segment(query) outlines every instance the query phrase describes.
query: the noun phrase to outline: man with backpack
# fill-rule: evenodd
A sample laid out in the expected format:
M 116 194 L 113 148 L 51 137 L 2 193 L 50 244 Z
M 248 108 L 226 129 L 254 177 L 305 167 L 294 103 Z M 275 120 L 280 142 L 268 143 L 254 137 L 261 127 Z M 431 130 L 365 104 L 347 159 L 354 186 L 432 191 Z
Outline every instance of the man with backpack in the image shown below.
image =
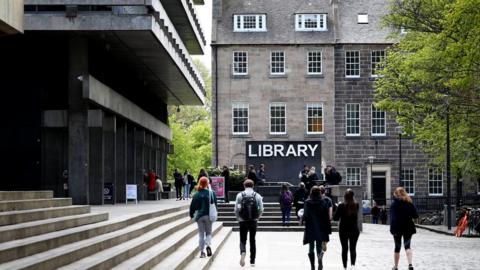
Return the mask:
M 263 211 L 263 203 L 261 195 L 257 193 L 253 190 L 254 184 L 252 180 L 248 179 L 244 181 L 244 185 L 245 191 L 238 193 L 236 197 L 235 210 L 236 217 L 239 222 L 240 234 L 240 253 L 241 255 L 240 264 L 243 268 L 245 264 L 247 235 L 249 234 L 250 250 L 250 262 L 251 266 L 255 266 L 256 248 L 255 238 L 257 229 L 257 222 Z

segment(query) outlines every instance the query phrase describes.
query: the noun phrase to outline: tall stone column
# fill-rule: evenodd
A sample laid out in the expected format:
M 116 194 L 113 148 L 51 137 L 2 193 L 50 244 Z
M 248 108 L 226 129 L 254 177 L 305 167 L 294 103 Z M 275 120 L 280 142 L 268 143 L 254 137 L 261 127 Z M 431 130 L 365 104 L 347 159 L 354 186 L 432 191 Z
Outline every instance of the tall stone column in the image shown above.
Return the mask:
M 82 81 L 84 76 L 88 75 L 88 42 L 85 37 L 77 36 L 72 36 L 69 41 L 69 61 L 68 84 L 68 176 L 68 180 L 70 195 L 74 204 L 90 204 L 89 195 L 89 139 L 88 116 L 88 105 L 87 101 L 83 99 L 82 93 L 83 87 Z
M 145 130 L 141 128 L 135 128 L 135 133 L 134 131 L 135 137 L 135 184 L 137 184 L 138 198 L 139 200 L 143 200 L 147 197 L 142 193 L 144 193 L 143 182 L 144 173 L 147 172 L 148 168 L 145 168 L 144 152 L 145 150 Z
M 105 149 L 103 127 L 103 116 L 104 114 L 102 110 L 90 110 L 88 114 L 89 121 L 89 158 L 90 162 L 89 169 L 89 204 L 99 205 L 103 205 L 104 172 L 104 163 Z
M 116 119 L 115 115 L 104 114 L 104 118 L 103 129 L 104 143 L 104 147 L 105 151 L 104 156 L 104 183 L 112 183 L 114 186 L 114 192 L 116 193 L 117 188 L 116 179 L 116 156 L 117 158 L 116 151 Z M 113 195 L 116 197 L 116 194 Z
M 115 195 L 117 203 L 121 202 L 125 202 L 126 196 L 127 172 L 127 123 L 124 121 L 117 121 L 116 138 L 116 172 L 115 191 L 116 195 Z

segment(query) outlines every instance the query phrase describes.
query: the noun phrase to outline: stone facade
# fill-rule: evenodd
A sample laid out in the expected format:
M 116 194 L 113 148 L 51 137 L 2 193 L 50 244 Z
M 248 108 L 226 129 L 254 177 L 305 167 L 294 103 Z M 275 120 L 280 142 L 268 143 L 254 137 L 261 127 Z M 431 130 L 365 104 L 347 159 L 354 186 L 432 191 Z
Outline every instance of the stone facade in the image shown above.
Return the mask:
M 381 136 L 372 136 L 372 105 L 375 78 L 371 74 L 371 52 L 385 49 L 397 41 L 390 37 L 393 30 L 381 27 L 381 18 L 388 10 L 388 1 L 381 0 L 341 1 L 323 1 L 317 0 L 287 1 L 263 0 L 259 1 L 213 0 L 212 60 L 213 74 L 213 149 L 213 163 L 218 166 L 225 165 L 244 168 L 246 155 L 245 150 L 245 141 L 322 141 L 322 163 L 317 165 L 333 164 L 342 175 L 344 183 L 352 177 L 347 173 L 347 168 L 359 168 L 359 178 L 364 198 L 371 198 L 378 185 L 371 182 L 384 181 L 384 198 L 389 199 L 394 188 L 399 185 L 399 136 L 393 114 L 386 113 L 385 124 L 385 134 Z M 402 169 L 413 169 L 415 196 L 429 196 L 429 160 L 409 138 L 401 138 Z M 326 14 L 327 31 L 300 32 L 295 30 L 296 14 Z M 286 134 L 274 135 L 269 132 L 269 104 L 279 102 L 286 104 Z M 249 105 L 249 134 L 235 135 L 232 130 L 232 105 L 238 101 Z M 265 14 L 266 31 L 252 32 L 234 31 L 235 15 Z M 307 135 L 306 103 L 321 103 L 323 107 L 323 134 Z M 346 107 L 348 103 L 360 104 L 360 134 L 356 136 L 346 136 Z M 360 77 L 348 79 L 345 74 L 345 51 L 360 51 Z M 236 51 L 248 52 L 248 74 L 239 76 L 232 73 L 233 55 Z M 283 51 L 285 55 L 285 75 L 273 76 L 270 72 L 270 53 L 274 51 Z M 307 52 L 322 51 L 322 75 L 307 74 Z M 476 194 L 475 184 L 469 182 L 464 184 L 464 194 Z M 368 14 L 368 23 L 357 23 L 358 14 Z M 443 173 L 442 193 L 446 195 L 446 177 Z M 456 185 L 452 183 L 452 194 L 455 195 Z M 374 156 L 373 163 L 369 163 L 368 156 Z M 294 171 L 301 168 L 287 168 Z

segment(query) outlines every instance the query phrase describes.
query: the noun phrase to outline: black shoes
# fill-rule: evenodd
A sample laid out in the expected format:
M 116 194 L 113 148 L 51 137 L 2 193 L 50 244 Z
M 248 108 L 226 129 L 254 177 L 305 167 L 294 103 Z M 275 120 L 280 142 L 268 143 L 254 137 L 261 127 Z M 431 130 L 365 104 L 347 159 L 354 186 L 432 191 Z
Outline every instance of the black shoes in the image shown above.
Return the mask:
M 212 256 L 212 251 L 210 247 L 208 245 L 206 248 L 207 255 L 208 257 Z
M 408 270 L 414 270 L 414 268 L 412 264 L 409 264 L 409 266 Z

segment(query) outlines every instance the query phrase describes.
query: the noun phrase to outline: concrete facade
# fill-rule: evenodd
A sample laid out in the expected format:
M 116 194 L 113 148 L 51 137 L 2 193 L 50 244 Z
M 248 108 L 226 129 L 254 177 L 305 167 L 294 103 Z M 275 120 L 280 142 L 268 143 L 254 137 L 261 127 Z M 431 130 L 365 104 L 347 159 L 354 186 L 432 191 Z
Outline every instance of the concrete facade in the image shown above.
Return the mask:
M 14 34 L 16 33 L 23 32 L 23 0 L 4 0 L 0 2 L 0 35 Z
M 219 166 L 226 165 L 244 169 L 246 156 L 245 147 L 246 141 L 322 141 L 322 162 L 314 165 L 317 169 L 331 163 L 343 176 L 343 185 L 349 177 L 347 168 L 357 168 L 364 198 L 375 198 L 374 190 L 378 190 L 378 181 L 382 181 L 380 187 L 386 200 L 390 199 L 394 188 L 400 185 L 399 176 L 399 136 L 393 114 L 385 113 L 385 134 L 378 136 L 372 135 L 372 107 L 375 78 L 371 71 L 372 51 L 383 51 L 397 41 L 389 36 L 395 29 L 381 28 L 381 18 L 388 10 L 388 1 L 379 0 L 371 1 L 330 1 L 310 0 L 277 2 L 273 0 L 251 1 L 215 0 L 213 4 L 212 58 L 213 80 L 213 164 Z M 414 196 L 429 196 L 429 160 L 409 138 L 402 138 L 402 169 L 414 169 Z M 269 129 L 269 104 L 281 102 L 286 106 L 286 132 L 280 135 L 272 134 Z M 326 31 L 296 31 L 296 14 L 326 14 Z M 307 103 L 321 103 L 323 107 L 323 133 L 311 135 L 307 131 Z M 248 134 L 234 134 L 232 127 L 232 106 L 236 103 L 248 104 Z M 239 15 L 264 15 L 265 29 L 258 31 L 234 31 L 235 18 Z M 356 136 L 346 136 L 346 105 L 350 103 L 359 104 L 360 134 Z M 351 78 L 345 75 L 345 51 L 359 51 L 359 77 Z M 322 74 L 310 75 L 307 71 L 307 55 L 308 51 L 322 51 Z M 248 73 L 243 75 L 233 75 L 233 52 L 248 52 Z M 281 75 L 271 75 L 270 53 L 275 51 L 283 51 L 285 56 L 285 73 Z M 359 23 L 357 15 L 368 15 L 368 23 Z M 441 189 L 446 196 L 446 177 L 443 173 Z M 470 183 L 465 183 L 464 194 L 477 194 L 475 189 L 465 189 Z M 369 165 L 368 156 L 374 156 L 373 164 Z M 452 176 L 452 194 L 455 194 L 455 184 Z M 271 179 L 295 182 L 298 179 Z M 284 168 L 300 172 L 301 168 Z
M 115 202 L 125 202 L 125 184 L 137 184 L 138 199 L 148 199 L 144 186 L 144 173 L 153 170 L 166 182 L 167 156 L 171 148 L 170 144 L 172 136 L 168 123 L 167 105 L 196 105 L 203 104 L 205 97 L 204 83 L 189 54 L 202 53 L 204 44 L 192 3 L 164 8 L 161 1 L 97 1 L 89 1 L 87 6 L 84 1 L 46 1 L 26 0 L 25 5 L 25 34 L 0 38 L 0 56 L 3 62 L 0 68 L 1 88 L 6 94 L 2 101 L 1 117 L 4 123 L 0 146 L 4 157 L 10 157 L 1 167 L 10 181 L 3 181 L 0 189 L 13 190 L 25 190 L 48 189 L 53 190 L 56 196 L 71 196 L 75 204 L 103 204 L 104 184 L 114 184 Z M 189 27 L 191 34 L 181 35 L 177 32 L 175 21 L 168 17 L 181 14 L 190 19 L 177 26 L 182 29 Z

